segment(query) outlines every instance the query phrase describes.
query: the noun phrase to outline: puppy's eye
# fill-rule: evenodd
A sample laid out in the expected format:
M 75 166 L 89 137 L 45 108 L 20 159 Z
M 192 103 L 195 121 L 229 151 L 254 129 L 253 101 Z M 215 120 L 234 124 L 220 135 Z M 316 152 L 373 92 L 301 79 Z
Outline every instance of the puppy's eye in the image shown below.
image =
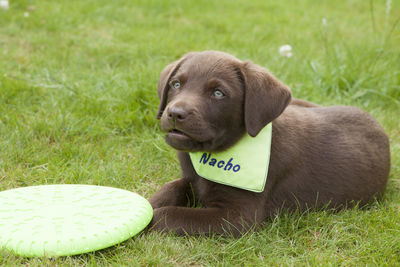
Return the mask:
M 179 89 L 181 85 L 179 81 L 175 80 L 171 82 L 172 87 L 175 89 Z
M 223 92 L 217 89 L 213 92 L 213 96 L 216 98 L 223 98 L 225 95 Z

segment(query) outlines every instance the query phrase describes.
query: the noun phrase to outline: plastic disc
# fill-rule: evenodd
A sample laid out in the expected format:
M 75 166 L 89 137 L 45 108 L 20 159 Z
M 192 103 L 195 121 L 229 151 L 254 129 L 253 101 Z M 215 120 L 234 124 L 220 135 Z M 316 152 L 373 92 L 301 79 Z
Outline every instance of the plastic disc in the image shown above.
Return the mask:
M 115 188 L 89 185 L 43 185 L 12 189 L 0 192 L 0 248 L 4 248 L 23 256 L 62 256 L 80 254 L 105 248 L 119 243 L 128 239 L 143 230 L 151 221 L 153 214 L 153 210 L 150 204 L 146 199 L 135 193 Z

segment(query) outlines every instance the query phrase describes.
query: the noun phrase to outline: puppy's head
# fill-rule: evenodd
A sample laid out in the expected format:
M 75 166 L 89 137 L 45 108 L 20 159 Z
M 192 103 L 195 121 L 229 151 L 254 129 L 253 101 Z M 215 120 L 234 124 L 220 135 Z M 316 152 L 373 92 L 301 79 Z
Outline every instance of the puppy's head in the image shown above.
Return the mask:
M 202 52 L 192 52 L 169 65 L 162 71 L 158 85 L 158 93 L 160 100 L 160 104 L 157 117 L 161 120 L 161 129 L 167 133 L 166 142 L 177 150 L 188 151 L 207 151 L 212 152 L 224 150 L 240 139 L 246 131 L 251 136 L 256 136 L 263 127 L 280 115 L 289 103 L 291 98 L 291 90 L 275 78 L 266 70 L 250 62 L 243 62 L 228 54 L 214 51 L 206 51 Z

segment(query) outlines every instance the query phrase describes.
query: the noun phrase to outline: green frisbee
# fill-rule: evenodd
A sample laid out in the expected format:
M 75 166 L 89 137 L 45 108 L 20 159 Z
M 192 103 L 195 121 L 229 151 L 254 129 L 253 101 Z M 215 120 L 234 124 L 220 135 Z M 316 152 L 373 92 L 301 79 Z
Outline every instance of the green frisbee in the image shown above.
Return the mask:
M 0 248 L 4 248 L 23 256 L 63 256 L 80 254 L 105 248 L 119 243 L 128 239 L 143 230 L 151 221 L 153 214 L 153 210 L 149 202 L 138 194 L 128 191 L 110 187 L 87 185 L 43 185 L 12 189 L 0 192 Z

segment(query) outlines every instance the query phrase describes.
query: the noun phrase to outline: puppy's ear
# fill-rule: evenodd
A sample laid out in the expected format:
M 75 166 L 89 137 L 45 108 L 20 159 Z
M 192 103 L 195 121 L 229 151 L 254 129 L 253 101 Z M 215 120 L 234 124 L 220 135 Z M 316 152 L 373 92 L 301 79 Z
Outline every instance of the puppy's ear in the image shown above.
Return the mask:
M 163 71 L 161 72 L 158 84 L 158 94 L 160 101 L 160 102 L 157 114 L 157 119 L 160 119 L 167 104 L 168 99 L 169 83 L 171 77 L 177 72 L 179 68 L 186 59 L 192 55 L 196 52 L 192 52 L 187 54 L 180 59 L 171 63 L 165 67 Z
M 160 102 L 157 114 L 157 119 L 160 119 L 162 115 L 166 105 L 168 96 L 169 85 L 168 83 L 172 75 L 176 72 L 179 67 L 179 60 L 178 60 L 166 66 L 162 72 L 161 72 L 158 84 L 157 92 L 158 90 L 158 96 L 160 100 Z
M 250 136 L 255 136 L 270 122 L 279 116 L 291 101 L 291 93 L 290 89 L 271 74 L 265 69 L 250 62 L 243 62 L 241 70 L 242 71 L 245 88 L 244 115 L 244 118 L 246 129 Z

